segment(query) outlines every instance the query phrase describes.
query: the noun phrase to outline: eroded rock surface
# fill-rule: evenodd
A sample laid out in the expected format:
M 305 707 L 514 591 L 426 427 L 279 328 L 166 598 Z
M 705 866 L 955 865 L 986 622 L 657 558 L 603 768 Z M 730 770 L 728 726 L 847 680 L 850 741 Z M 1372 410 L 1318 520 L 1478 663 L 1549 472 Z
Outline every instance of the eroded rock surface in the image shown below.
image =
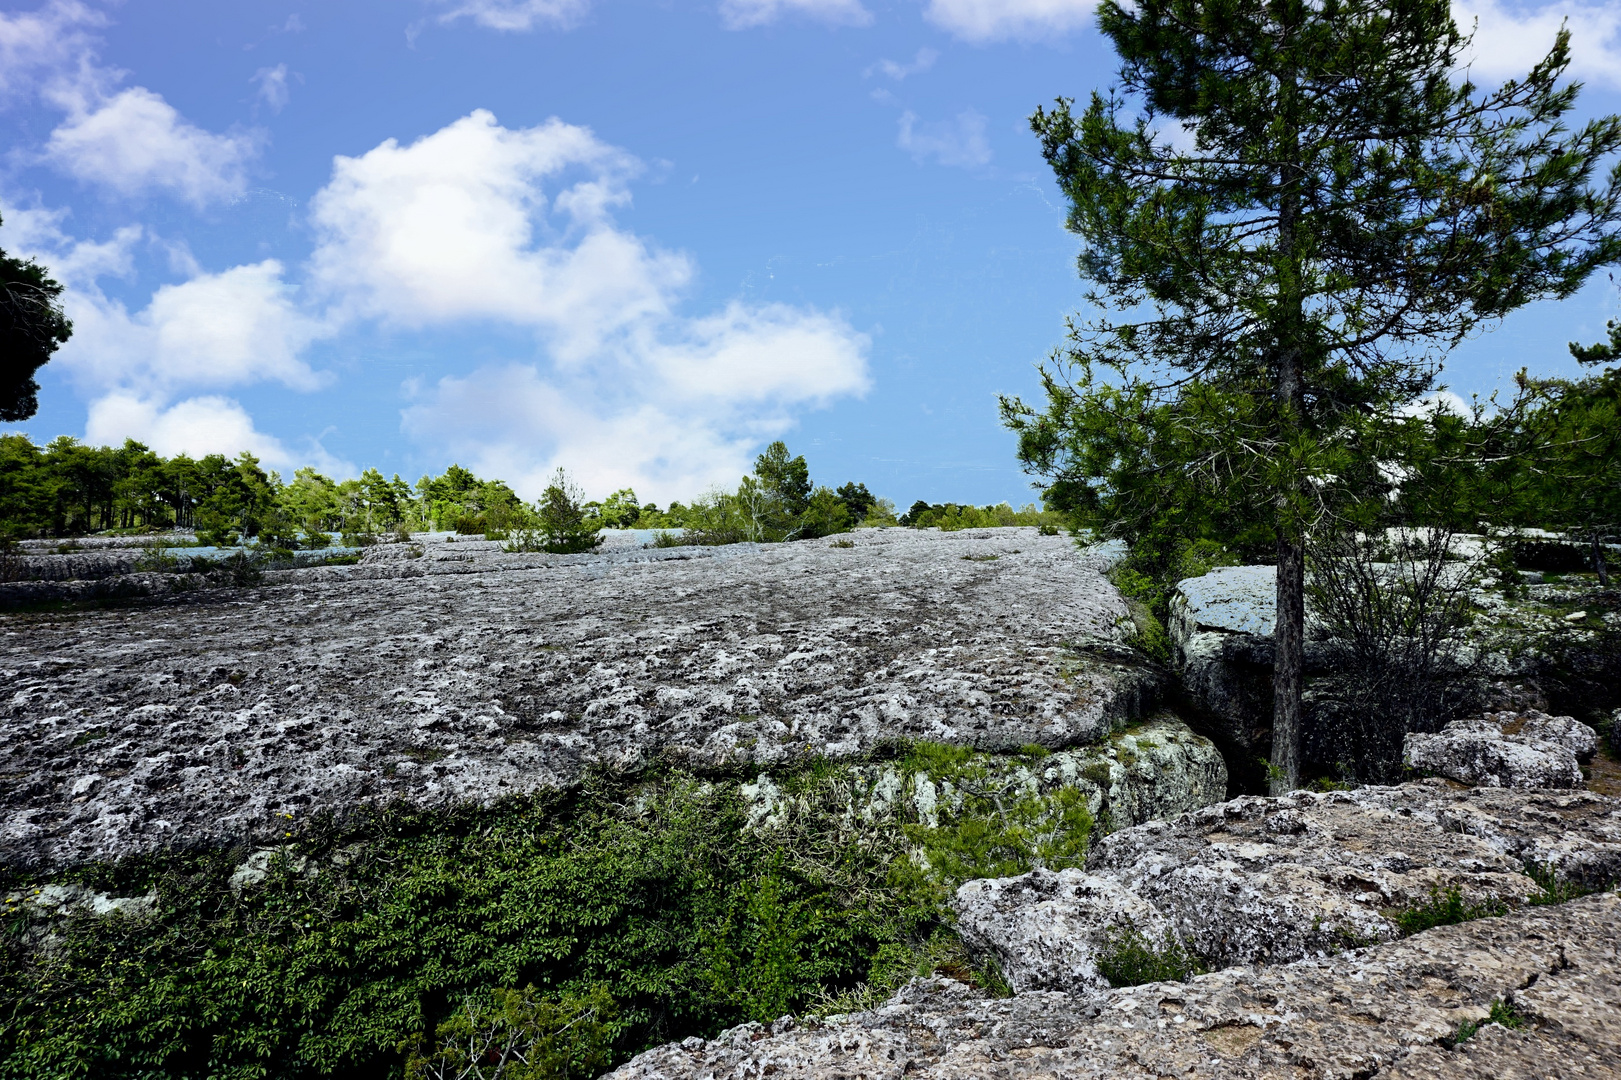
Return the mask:
M 1436 734 L 1410 733 L 1404 737 L 1404 762 L 1411 767 L 1474 786 L 1526 788 L 1573 788 L 1583 783 L 1579 761 L 1591 759 L 1597 747 L 1597 732 L 1573 718 L 1531 711 L 1522 713 L 1502 712 L 1452 721 Z
M 1111 936 L 1130 928 L 1158 945 L 1175 929 L 1158 909 L 1110 877 L 1093 876 L 1076 869 L 1057 871 L 1039 869 L 1017 877 L 969 881 L 958 889 L 952 905 L 958 917 L 957 929 L 970 950 L 993 958 L 1013 991 L 1056 989 L 1080 994 L 1107 990 L 1109 984 L 1096 968 L 1100 953 L 1109 946 Z
M 644 1053 L 610 1075 L 613 1080 L 732 1080 L 770 1076 L 773 1080 L 1042 1078 L 1232 1077 L 1259 1080 L 1366 1080 L 1371 1077 L 1592 1078 L 1621 1075 L 1621 896 L 1608 893 L 1433 930 L 1400 941 L 1277 967 L 1228 969 L 1181 983 L 1158 983 L 1086 997 L 1046 990 L 993 1000 L 945 979 L 917 980 L 879 1009 L 800 1026 L 791 1021 L 735 1027 L 711 1042 L 693 1038 Z M 1493 1002 L 1504 1002 L 1525 1017 L 1527 1026 L 1514 1032 L 1491 1024 L 1458 1043 L 1460 1028 L 1486 1020 Z
M 1122 599 L 1100 574 L 1104 559 L 1027 528 L 938 533 L 896 529 L 856 532 L 848 549 L 817 541 L 752 548 L 634 550 L 568 557 L 504 554 L 493 544 L 397 545 L 358 566 L 284 572 L 270 588 L 214 591 L 185 600 L 113 610 L 5 616 L 0 623 L 0 861 L 45 866 L 175 845 L 243 841 L 314 812 L 402 798 L 421 803 L 478 800 L 572 783 L 592 764 L 631 768 L 660 756 L 702 767 L 783 764 L 809 755 L 853 756 L 900 737 L 992 748 L 1085 746 L 1145 709 L 1155 690 L 1153 676 L 1083 646 L 1113 639 L 1128 616 Z
M 1526 873 L 1529 864 L 1546 881 L 1594 889 L 1621 879 L 1621 801 L 1588 793 L 1459 791 L 1437 780 L 1351 792 L 1301 793 L 1278 799 L 1246 797 L 1114 833 L 1095 844 L 1085 870 L 969 883 L 959 890 L 956 904 L 969 946 L 996 959 L 1017 989 L 1095 990 L 1097 950 L 1115 928 L 1129 924 L 1156 946 L 1170 937 L 1209 967 L 1283 963 L 1401 937 L 1396 913 L 1442 903 L 1455 891 L 1464 908 L 1506 911 L 1544 893 L 1543 884 Z

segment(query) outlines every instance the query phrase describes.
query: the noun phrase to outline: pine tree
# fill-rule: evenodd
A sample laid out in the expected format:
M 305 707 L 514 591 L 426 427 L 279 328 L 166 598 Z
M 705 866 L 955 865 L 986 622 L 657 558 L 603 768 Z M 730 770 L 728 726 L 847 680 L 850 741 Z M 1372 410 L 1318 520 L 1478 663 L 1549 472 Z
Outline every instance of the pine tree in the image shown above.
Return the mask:
M 1526 78 L 1481 92 L 1460 67 L 1469 43 L 1451 19 L 1447 0 L 1134 0 L 1130 5 L 1105 0 L 1099 22 L 1122 59 L 1118 86 L 1079 111 L 1066 98 L 1031 119 L 1069 204 L 1068 227 L 1085 241 L 1079 265 L 1096 318 L 1071 323 L 1071 344 L 1043 369 L 1046 411 L 1004 399 L 1004 419 L 1019 433 L 1025 466 L 1049 477 L 1049 502 L 1104 515 L 1122 534 L 1221 523 L 1267 527 L 1277 561 L 1273 790 L 1298 784 L 1303 650 L 1305 540 L 1355 445 L 1358 426 L 1395 412 L 1434 387 L 1441 358 L 1470 332 L 1535 299 L 1569 297 L 1597 267 L 1621 258 L 1621 168 L 1594 183 L 1603 159 L 1621 146 L 1621 118 L 1605 116 L 1570 132 L 1563 124 L 1579 88 L 1560 81 L 1568 62 L 1568 32 Z

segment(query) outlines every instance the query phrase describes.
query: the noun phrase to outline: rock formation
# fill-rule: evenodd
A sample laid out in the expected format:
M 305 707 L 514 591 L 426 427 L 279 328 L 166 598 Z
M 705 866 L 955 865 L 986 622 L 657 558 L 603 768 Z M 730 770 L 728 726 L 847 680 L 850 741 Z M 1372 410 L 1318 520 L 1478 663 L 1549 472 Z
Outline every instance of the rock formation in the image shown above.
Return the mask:
M 587 767 L 634 768 L 660 758 L 703 769 L 781 767 L 819 755 L 850 759 L 902 738 L 948 742 L 994 751 L 1029 745 L 1054 749 L 1092 745 L 1152 705 L 1159 681 L 1115 645 L 1127 607 L 1101 573 L 1107 558 L 1027 528 L 938 533 L 898 529 L 858 531 L 839 548 L 824 540 L 765 546 L 618 550 L 575 556 L 507 554 L 488 541 L 380 545 L 360 565 L 279 572 L 257 589 L 215 589 L 121 608 L 12 617 L 0 630 L 0 717 L 8 736 L 0 752 L 0 862 L 45 867 L 178 845 L 251 842 L 312 814 L 401 799 L 420 804 L 478 801 L 574 783 Z M 1129 782 L 1133 763 L 1117 756 L 1102 764 L 1104 786 L 1118 786 L 1120 821 L 1187 807 Z M 1163 746 L 1155 765 L 1181 770 L 1213 788 L 1215 753 L 1186 741 Z
M 612 1080 L 877 1077 L 1004 1078 L 1195 1076 L 1331 1080 L 1373 1077 L 1594 1077 L 1621 1076 L 1621 898 L 1612 890 L 1559 903 L 1554 888 L 1600 887 L 1621 877 L 1621 801 L 1587 793 L 1460 790 L 1434 779 L 1390 788 L 1237 800 L 1120 832 L 1102 841 L 1081 870 L 965 884 L 956 898 L 965 939 L 999 960 L 1018 993 L 1000 1001 L 946 979 L 917 980 L 879 1009 L 816 1021 L 742 1025 L 709 1042 L 694 1038 L 647 1052 L 611 1074 Z M 1183 981 L 1108 990 L 1096 976 L 1097 949 L 1109 925 L 1134 924 L 1150 940 L 1168 932 L 1218 970 Z M 1438 903 L 1461 905 L 1444 918 L 1469 920 L 1403 937 L 1396 915 Z

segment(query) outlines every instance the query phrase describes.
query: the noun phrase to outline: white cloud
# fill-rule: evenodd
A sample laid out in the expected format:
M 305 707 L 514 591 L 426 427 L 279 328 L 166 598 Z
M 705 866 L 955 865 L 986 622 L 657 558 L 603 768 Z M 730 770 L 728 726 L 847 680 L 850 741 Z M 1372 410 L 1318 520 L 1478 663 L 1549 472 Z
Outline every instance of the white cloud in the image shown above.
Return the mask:
M 1426 416 L 1433 414 L 1448 415 L 1465 418 L 1472 416 L 1472 405 L 1455 392 L 1444 389 L 1439 389 L 1430 392 L 1397 409 L 1398 415 L 1411 417 Z
M 903 64 L 887 59 L 881 60 L 864 71 L 864 76 L 870 76 L 875 70 L 896 81 L 901 81 L 910 76 L 926 72 L 931 69 L 940 55 L 936 50 L 925 47 L 918 50 L 912 62 Z
M 94 390 L 118 389 L 164 399 L 187 390 L 276 382 L 298 390 L 313 390 L 324 384 L 324 379 L 309 368 L 300 355 L 311 342 L 331 332 L 331 328 L 303 313 L 282 278 L 282 265 L 273 259 L 159 288 L 143 311 L 131 315 L 123 304 L 92 290 L 74 290 L 64 300 L 76 328 L 72 339 L 60 350 L 59 361 L 81 384 Z
M 250 81 L 258 85 L 257 95 L 273 111 L 278 112 L 290 101 L 290 92 L 288 82 L 288 70 L 285 62 L 272 67 L 259 68 Z
M 517 365 L 481 369 L 466 377 L 441 379 L 428 400 L 405 410 L 404 428 L 411 437 L 438 448 L 481 475 L 503 477 L 526 497 L 537 497 L 554 469 L 561 464 L 595 498 L 627 485 L 644 500 L 688 499 L 714 485 L 733 485 L 748 468 L 750 451 L 758 443 L 757 431 L 740 431 L 728 437 L 713 425 L 647 401 L 629 403 L 619 410 L 609 410 L 545 378 L 534 365 Z
M 720 11 L 723 25 L 728 29 L 737 30 L 770 24 L 785 16 L 800 15 L 832 25 L 867 26 L 874 20 L 871 14 L 858 0 L 721 0 Z
M 685 257 L 656 251 L 635 236 L 614 227 L 608 212 L 629 199 L 625 183 L 636 168 L 635 160 L 597 140 L 589 130 L 553 120 L 538 127 L 514 131 L 500 127 L 490 113 L 480 110 L 404 148 L 392 139 L 359 158 L 337 158 L 332 181 L 311 203 L 319 240 L 312 262 L 314 280 L 351 310 L 408 327 L 462 319 L 497 319 L 533 326 L 549 334 L 562 358 L 591 354 L 613 332 L 667 312 L 672 292 L 686 284 L 693 270 Z M 558 190 L 549 200 L 542 184 L 556 180 Z
M 236 400 L 218 396 L 193 397 L 168 406 L 154 399 L 118 392 L 101 397 L 90 405 L 85 440 L 95 445 L 119 445 L 127 438 L 137 439 L 164 457 L 182 453 L 195 457 L 218 452 L 233 457 L 246 449 L 270 467 L 287 468 L 294 460 L 280 440 L 256 429 L 252 419 Z
M 0 13 L 0 98 L 32 94 L 46 81 L 60 80 L 91 64 L 93 43 L 89 30 L 105 25 L 106 15 L 74 0 L 55 0 L 32 12 Z
M 908 110 L 900 118 L 897 145 L 919 161 L 932 160 L 942 165 L 970 167 L 988 164 L 992 155 L 986 135 L 986 117 L 972 110 L 961 112 L 951 123 L 920 124 L 916 115 Z
M 4 222 L 5 238 L 2 246 L 23 257 L 36 259 L 48 266 L 53 277 L 68 287 L 93 288 L 96 279 L 106 276 L 127 276 L 133 272 L 133 248 L 145 233 L 140 225 L 130 225 L 118 229 L 111 240 L 100 242 L 74 240 L 63 232 L 62 224 L 68 215 L 64 210 L 6 208 L 0 218 Z
M 105 186 L 127 196 L 154 190 L 167 190 L 197 205 L 233 198 L 245 190 L 247 165 L 257 153 L 259 138 L 251 134 L 215 135 L 189 123 L 157 93 L 135 86 L 89 108 L 75 107 L 68 119 L 51 134 L 45 149 L 46 157 L 69 175 Z
M 577 24 L 589 10 L 591 0 L 439 0 L 452 8 L 440 17 L 442 22 L 450 22 L 466 17 L 479 25 L 501 31 L 529 31 L 539 24 L 566 30 Z
M 1597 79 L 1621 86 L 1621 4 L 1593 5 L 1563 2 L 1531 8 L 1512 8 L 1494 0 L 1453 0 L 1452 16 L 1464 34 L 1474 31 L 1472 71 L 1477 78 L 1521 78 L 1548 54 L 1562 23 L 1571 30 L 1571 75 L 1580 79 Z
M 1064 34 L 1090 25 L 1096 0 L 930 0 L 924 14 L 927 20 L 963 40 L 980 43 L 1012 39 L 1032 40 Z
M 556 463 L 566 465 L 591 487 L 634 485 L 643 496 L 689 498 L 711 482 L 737 480 L 759 438 L 791 427 L 795 412 L 867 389 L 866 338 L 838 316 L 784 305 L 751 306 L 735 301 L 716 313 L 686 318 L 676 308 L 694 270 L 687 257 L 661 251 L 615 223 L 611 211 L 627 202 L 636 161 L 582 129 L 553 120 L 530 130 L 504 130 L 489 113 L 477 112 L 405 147 L 391 140 L 361 157 L 336 160 L 333 180 L 312 203 L 318 235 L 312 278 L 337 310 L 399 328 L 429 328 L 472 318 L 534 328 L 548 362 L 499 364 L 441 380 L 403 415 L 407 434 L 535 495 Z

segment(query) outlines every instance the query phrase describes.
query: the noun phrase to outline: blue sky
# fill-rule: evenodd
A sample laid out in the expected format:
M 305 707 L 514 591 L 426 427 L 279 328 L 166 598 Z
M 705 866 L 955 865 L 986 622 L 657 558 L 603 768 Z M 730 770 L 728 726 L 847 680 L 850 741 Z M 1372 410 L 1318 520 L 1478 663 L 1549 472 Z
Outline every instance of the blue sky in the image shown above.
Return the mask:
M 41 441 L 65 433 L 109 443 L 134 436 L 164 453 L 251 450 L 285 474 L 306 463 L 340 476 L 372 464 L 412 479 L 456 461 L 534 494 L 552 467 L 566 465 L 595 497 L 624 484 L 661 503 L 735 481 L 764 443 L 778 436 L 807 456 L 819 483 L 858 479 L 893 500 L 1024 501 L 1031 496 L 994 411 L 998 392 L 1032 393 L 1035 365 L 1058 341 L 1081 292 L 1061 206 L 1025 120 L 1037 104 L 1107 85 L 1115 69 L 1084 0 L 363 0 L 315 5 L 258 0 L 101 4 L 0 5 L 1 247 L 41 257 L 66 283 L 77 334 L 42 373 L 42 410 L 18 429 Z M 1479 22 L 1477 76 L 1523 73 L 1570 19 L 1585 115 L 1621 110 L 1621 6 L 1511 6 L 1491 0 L 1455 10 Z M 1515 370 L 1572 371 L 1563 343 L 1601 338 L 1604 320 L 1621 314 L 1615 286 L 1601 277 L 1575 299 L 1525 310 L 1457 351 L 1445 375 L 1456 392 L 1487 392 Z

